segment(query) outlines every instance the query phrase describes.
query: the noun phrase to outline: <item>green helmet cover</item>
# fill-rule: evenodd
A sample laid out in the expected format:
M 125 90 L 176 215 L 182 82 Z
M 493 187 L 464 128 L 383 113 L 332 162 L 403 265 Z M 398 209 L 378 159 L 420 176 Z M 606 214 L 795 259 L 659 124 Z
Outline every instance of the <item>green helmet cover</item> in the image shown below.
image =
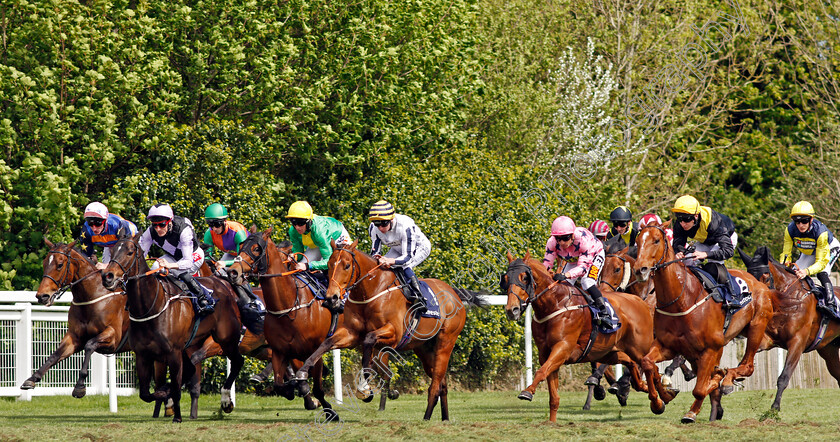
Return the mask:
M 206 208 L 204 216 L 206 220 L 217 219 L 224 219 L 228 218 L 228 211 L 224 206 L 219 203 L 214 203 Z

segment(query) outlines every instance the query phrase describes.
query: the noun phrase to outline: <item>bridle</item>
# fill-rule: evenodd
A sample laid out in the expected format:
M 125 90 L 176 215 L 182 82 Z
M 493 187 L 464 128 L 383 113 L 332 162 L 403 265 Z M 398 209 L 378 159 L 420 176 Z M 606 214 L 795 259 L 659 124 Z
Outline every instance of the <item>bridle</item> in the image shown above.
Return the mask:
M 665 245 L 662 256 L 651 268 L 651 278 L 654 272 L 659 269 L 664 268 L 672 264 L 683 261 L 687 259 L 691 259 L 691 257 L 685 257 L 665 262 L 664 261 L 671 246 L 667 238 L 667 234 L 661 226 L 657 225 L 651 225 L 644 228 L 655 228 L 661 232 Z M 681 284 L 680 294 L 672 301 L 664 305 L 660 305 L 657 297 L 656 309 L 661 310 L 671 306 L 678 302 L 682 298 L 685 293 L 686 284 Z
M 361 266 L 358 262 L 355 252 L 350 249 L 338 246 L 335 253 L 345 252 L 350 254 L 352 261 L 350 277 L 346 281 L 354 281 L 353 283 L 348 285 L 342 289 L 340 283 L 333 277 L 336 272 L 329 276 L 330 283 L 334 283 L 339 287 L 339 291 L 343 294 L 341 299 L 346 299 L 352 303 L 361 304 L 365 304 L 389 292 L 387 291 L 381 292 L 373 297 L 360 301 L 351 300 L 349 296 L 351 291 L 364 281 L 373 277 L 374 272 L 383 265 L 379 263 L 362 276 Z M 359 277 L 355 277 L 358 273 Z
M 99 273 L 98 271 L 94 271 L 83 277 L 71 282 L 65 282 L 65 279 L 69 279 L 69 265 L 66 264 L 62 273 L 59 279 L 61 283 L 50 275 L 45 273 L 42 277 L 50 280 L 59 288 L 50 296 L 49 301 L 51 301 L 62 295 L 67 291 L 79 283 Z M 72 249 L 66 252 L 55 249 L 48 251 L 48 256 L 52 254 L 64 255 L 70 263 L 71 260 L 79 268 L 78 260 L 71 255 Z
M 623 272 L 622 281 L 617 287 L 612 285 L 608 282 L 600 280 L 614 291 L 621 291 L 623 292 L 628 290 L 628 288 L 639 281 L 634 279 L 631 283 L 630 278 L 631 269 L 630 262 L 624 256 L 617 254 L 610 254 L 605 257 L 615 257 L 623 262 Z
M 514 293 L 519 305 L 520 311 L 524 311 L 527 307 L 538 299 L 544 294 L 559 284 L 559 281 L 554 281 L 543 290 L 535 295 L 535 284 L 532 271 L 529 265 L 522 258 L 518 258 L 509 264 L 507 272 L 503 276 L 500 282 L 500 286 L 505 292 L 509 293 L 510 284 L 516 286 L 523 290 L 528 295 L 527 299 L 523 301 L 521 297 Z M 511 275 L 516 276 L 525 273 L 527 282 L 523 282 L 520 278 L 511 278 Z

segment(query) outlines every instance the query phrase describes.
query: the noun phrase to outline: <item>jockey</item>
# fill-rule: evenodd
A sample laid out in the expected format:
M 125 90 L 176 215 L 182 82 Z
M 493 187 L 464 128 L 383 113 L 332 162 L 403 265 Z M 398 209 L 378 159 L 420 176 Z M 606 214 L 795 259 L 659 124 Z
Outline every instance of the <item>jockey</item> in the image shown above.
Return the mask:
M 219 203 L 213 203 L 205 209 L 205 220 L 208 226 L 203 239 L 203 243 L 208 246 L 206 259 L 210 260 L 213 252 L 217 247 L 223 254 L 220 259 L 215 262 L 216 271 L 226 275 L 225 268 L 230 266 L 238 255 L 241 243 L 249 236 L 249 232 L 242 224 L 235 221 L 228 220 L 228 210 Z M 245 282 L 241 284 L 231 284 L 238 296 L 238 305 L 243 309 L 250 310 L 254 315 L 263 316 L 265 311 L 260 300 L 253 292 L 249 283 Z
M 610 214 L 610 221 L 613 226 L 607 236 L 606 248 L 608 253 L 616 253 L 622 250 L 626 247 L 635 245 L 636 237 L 638 233 L 639 229 L 638 225 L 632 221 L 632 213 L 626 206 L 618 206 Z
M 677 221 L 673 230 L 673 247 L 676 253 L 676 258 L 681 259 L 685 257 L 687 240 L 691 239 L 697 242 L 693 257 L 697 261 L 708 260 L 700 267 L 715 278 L 718 284 L 724 284 L 729 288 L 730 293 L 734 293 L 724 261 L 734 256 L 734 250 L 737 245 L 737 233 L 735 233 L 734 224 L 728 216 L 719 213 L 706 206 L 701 206 L 693 196 L 685 195 L 677 199 L 672 210 Z M 738 307 L 737 305 L 727 304 L 726 308 Z
M 174 215 L 171 207 L 166 204 L 156 204 L 150 208 L 147 218 L 152 224 L 140 237 L 139 245 L 145 257 L 154 243 L 164 251 L 164 255 L 158 258 L 151 269 L 162 267 L 167 269 L 185 283 L 197 300 L 198 314 L 202 315 L 212 313 L 214 308 L 210 299 L 211 294 L 193 278 L 201 266 L 204 260 L 204 252 L 198 245 L 193 225 L 189 219 Z
M 86 206 L 84 213 L 85 222 L 82 227 L 79 240 L 82 246 L 83 254 L 90 258 L 95 258 L 94 245 L 103 247 L 102 260 L 95 264 L 96 269 L 104 269 L 110 260 L 110 249 L 122 235 L 134 235 L 138 232 L 135 224 L 122 218 L 118 215 L 110 213 L 105 205 L 100 202 L 92 202 Z
M 603 243 L 606 241 L 607 236 L 609 232 L 609 227 L 605 221 L 597 219 L 591 223 L 588 229 L 598 239 Z
M 580 285 L 587 294 L 587 302 L 598 309 L 595 321 L 603 326 L 608 327 L 610 314 L 605 304 L 597 282 L 605 260 L 604 246 L 594 236 L 591 232 L 582 227 L 576 227 L 572 219 L 566 216 L 560 216 L 554 220 L 551 226 L 551 236 L 546 243 L 546 251 L 543 263 L 550 272 L 557 257 L 563 259 L 566 263 L 562 271 L 555 272 L 553 279 L 557 281 L 569 280 L 573 284 L 577 278 L 581 278 Z
M 297 201 L 290 206 L 286 218 L 290 219 L 292 225 L 288 231 L 293 253 L 303 253 L 306 259 L 299 257 L 297 269 L 308 271 L 326 285 L 326 274 L 329 259 L 333 252 L 330 240 L 335 240 L 336 245 L 347 244 L 352 242 L 349 234 L 342 223 L 331 217 L 314 215 L 313 210 L 307 201 Z
M 639 230 L 649 225 L 662 225 L 662 220 L 658 215 L 653 213 L 649 213 L 641 217 L 638 223 Z M 669 243 L 673 243 L 673 229 L 669 228 L 665 228 L 666 237 L 669 239 Z
M 833 293 L 833 287 L 829 277 L 829 272 L 840 255 L 840 242 L 824 224 L 815 218 L 814 209 L 808 201 L 799 201 L 793 207 L 790 214 L 792 220 L 785 231 L 784 246 L 780 261 L 786 265 L 792 261 L 791 253 L 794 246 L 800 253 L 797 263 L 796 275 L 800 280 L 815 274 L 826 290 L 826 307 L 837 313 L 837 307 Z
M 420 264 L 429 256 L 431 249 L 431 243 L 411 218 L 405 215 L 395 213 L 393 206 L 386 201 L 381 200 L 374 203 L 369 212 L 369 218 L 371 222 L 369 229 L 372 245 L 371 255 L 375 257 L 379 263 L 385 267 L 401 271 L 411 289 L 402 291 L 411 305 L 419 305 L 417 311 L 420 315 L 427 310 L 426 302 L 422 295 L 418 279 L 413 269 Z M 389 250 L 385 256 L 380 255 L 382 245 L 388 246 Z

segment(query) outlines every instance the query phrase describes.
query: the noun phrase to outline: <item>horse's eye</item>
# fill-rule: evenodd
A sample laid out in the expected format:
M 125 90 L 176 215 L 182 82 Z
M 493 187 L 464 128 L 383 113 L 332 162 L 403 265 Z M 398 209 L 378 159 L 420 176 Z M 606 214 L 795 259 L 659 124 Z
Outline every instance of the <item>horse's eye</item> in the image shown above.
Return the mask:
M 654 242 L 654 244 L 658 244 L 660 243 L 660 239 L 655 239 Z
M 350 265 L 349 263 L 345 265 L 344 268 L 346 270 L 350 269 Z
M 57 262 L 56 267 L 56 268 L 60 270 L 61 269 L 63 268 L 64 264 L 63 262 Z
M 618 273 L 620 269 L 619 268 L 615 268 L 614 271 L 614 273 Z

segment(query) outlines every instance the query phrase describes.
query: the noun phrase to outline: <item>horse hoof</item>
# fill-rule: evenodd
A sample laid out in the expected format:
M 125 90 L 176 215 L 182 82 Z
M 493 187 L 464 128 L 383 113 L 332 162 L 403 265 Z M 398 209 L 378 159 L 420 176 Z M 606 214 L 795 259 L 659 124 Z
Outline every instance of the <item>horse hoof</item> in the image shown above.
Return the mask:
M 605 399 L 606 395 L 606 391 L 603 386 L 597 384 L 594 388 L 593 392 L 593 396 L 596 400 L 601 401 Z
M 325 422 L 339 422 L 339 415 L 332 409 L 325 409 L 324 412 L 326 416 Z
M 72 392 L 72 396 L 75 398 L 83 398 L 86 394 L 86 387 L 82 386 L 81 388 L 75 388 Z
M 310 395 L 304 398 L 304 405 L 306 410 L 314 410 L 318 408 L 317 406 Z
M 231 403 L 221 406 L 222 411 L 225 413 L 230 414 L 234 409 L 234 404 L 232 403 Z
M 734 385 L 730 385 L 723 385 L 720 387 L 721 389 L 722 394 L 725 395 L 731 394 L 734 390 Z
M 620 388 L 618 393 L 616 394 L 619 404 L 623 407 L 627 405 L 627 401 L 629 394 L 630 390 L 630 386 L 628 385 L 629 386 L 624 386 Z
M 681 418 L 681 423 L 685 424 L 689 424 L 697 422 L 696 421 L 696 414 L 693 412 L 689 412 Z
M 360 399 L 364 402 L 367 403 L 371 402 L 374 398 L 374 395 L 371 391 L 368 395 Z
M 174 416 L 174 409 L 171 407 L 166 407 L 165 409 L 164 416 L 166 417 L 170 417 Z
M 600 381 L 600 379 L 593 375 L 591 376 L 590 376 L 585 380 L 584 385 L 588 385 L 587 386 L 591 385 L 595 386 L 599 385 Z
M 249 378 L 249 381 L 257 383 L 261 383 L 265 381 L 265 377 L 264 379 L 260 374 L 256 374 Z
M 389 390 L 387 396 L 389 400 L 395 400 L 399 398 L 400 396 L 400 392 L 397 390 Z
M 298 382 L 296 394 L 300 397 L 304 397 L 309 394 L 310 394 L 311 390 L 309 384 L 305 381 L 300 381 L 302 382 Z
M 609 386 L 608 391 L 611 395 L 612 394 L 616 395 L 619 391 L 619 386 L 617 382 L 614 382 Z
M 662 375 L 660 379 L 660 383 L 665 387 L 668 387 L 672 385 L 672 380 L 670 376 L 666 375 Z
M 688 382 L 696 378 L 696 374 L 693 372 L 687 372 L 689 373 L 684 373 L 684 378 L 686 382 Z
M 183 420 L 179 417 L 174 417 L 173 419 L 173 423 L 181 423 L 182 421 Z
M 657 402 L 651 402 L 650 407 L 651 410 L 654 414 L 659 415 L 663 413 L 664 413 L 666 406 L 664 402 L 660 400 L 657 400 Z
M 518 395 L 518 399 L 523 400 L 532 401 L 534 395 L 526 390 L 524 390 Z
M 724 411 L 723 407 L 719 404 L 718 405 L 718 411 L 716 416 L 716 420 L 721 420 L 724 414 Z
M 295 396 L 295 391 L 296 389 L 294 383 L 296 381 L 290 381 L 278 386 L 273 389 L 273 392 L 289 400 L 293 400 Z
M 28 379 L 21 385 L 20 389 L 25 390 L 35 389 L 36 384 L 33 380 L 29 379 Z

